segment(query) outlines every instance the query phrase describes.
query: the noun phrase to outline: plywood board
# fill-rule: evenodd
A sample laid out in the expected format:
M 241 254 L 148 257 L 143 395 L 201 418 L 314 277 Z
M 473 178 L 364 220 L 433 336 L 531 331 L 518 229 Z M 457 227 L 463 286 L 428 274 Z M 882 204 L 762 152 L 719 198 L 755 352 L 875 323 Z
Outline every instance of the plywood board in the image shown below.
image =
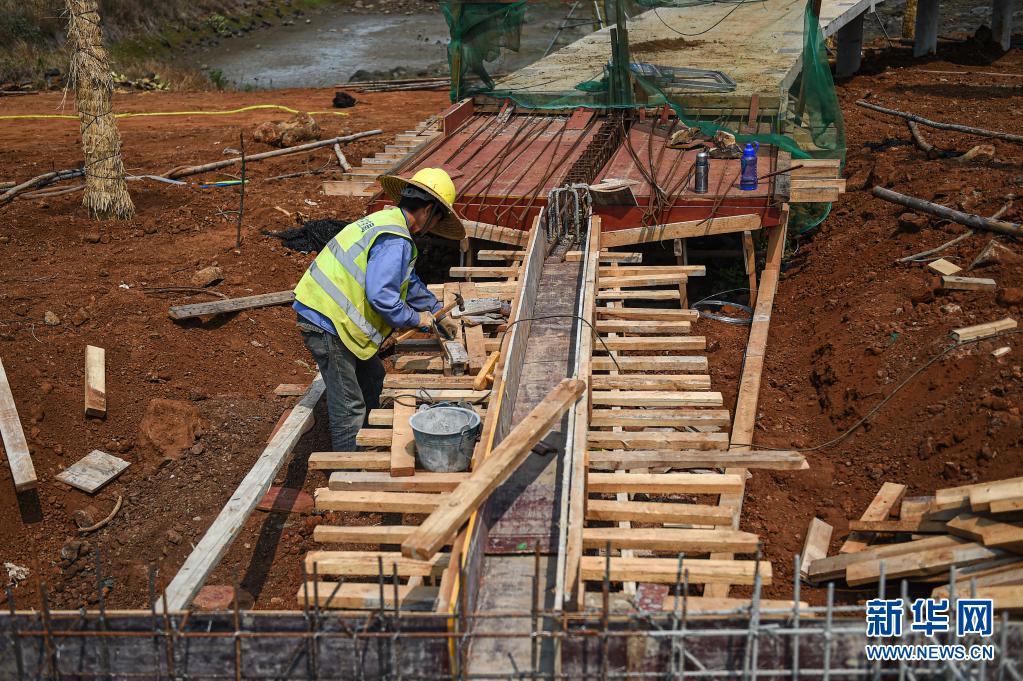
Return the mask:
M 95 450 L 77 462 L 55 476 L 60 481 L 90 494 L 94 493 L 119 475 L 129 466 L 129 462 L 101 451 Z

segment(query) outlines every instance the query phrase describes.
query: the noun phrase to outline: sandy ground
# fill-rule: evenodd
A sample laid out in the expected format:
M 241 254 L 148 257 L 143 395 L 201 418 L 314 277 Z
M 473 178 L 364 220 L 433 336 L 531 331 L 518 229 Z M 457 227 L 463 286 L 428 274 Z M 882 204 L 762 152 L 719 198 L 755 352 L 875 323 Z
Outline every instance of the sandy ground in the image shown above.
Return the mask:
M 165 316 L 168 305 L 213 299 L 209 296 L 145 295 L 145 287 L 187 286 L 194 271 L 216 262 L 226 279 L 215 290 L 232 297 L 292 287 L 310 259 L 288 251 L 259 231 L 295 225 L 275 207 L 313 217 L 355 218 L 362 204 L 321 195 L 320 182 L 336 173 L 328 150 L 251 166 L 242 247 L 234 248 L 237 189 L 176 188 L 153 183 L 131 185 L 139 216 L 125 223 L 96 223 L 89 219 L 75 195 L 17 202 L 0 210 L 0 354 L 6 366 L 40 479 L 37 498 L 16 499 L 6 466 L 0 467 L 0 558 L 28 568 L 31 576 L 14 589 L 19 606 L 39 605 L 39 580 L 45 580 L 53 606 L 77 607 L 95 600 L 94 550 L 100 552 L 110 607 L 143 607 L 147 601 L 147 571 L 154 565 L 158 589 L 171 578 L 257 456 L 279 415 L 296 399 L 273 397 L 274 386 L 309 381 L 311 359 L 299 340 L 289 308 L 264 309 L 199 324 L 174 324 Z M 970 45 L 946 48 L 940 58 L 910 65 L 902 51 L 867 60 L 865 73 L 838 86 L 847 124 L 849 189 L 820 231 L 799 241 L 776 300 L 755 443 L 771 447 L 814 447 L 843 433 L 925 360 L 947 346 L 952 328 L 1020 313 L 1018 297 L 1023 278 L 1019 264 L 1004 264 L 969 273 L 998 280 L 999 293 L 942 293 L 924 267 L 896 264 L 897 258 L 950 240 L 963 228 L 930 220 L 914 232 L 899 228 L 897 208 L 873 198 L 862 187 L 877 184 L 979 213 L 993 213 L 1023 189 L 1023 155 L 1018 146 L 994 141 L 995 158 L 971 164 L 925 159 L 901 123 L 852 105 L 860 96 L 939 119 L 1015 131 L 1023 105 L 1023 59 L 1017 50 L 992 62 Z M 760 533 L 776 574 L 770 597 L 789 597 L 792 559 L 814 514 L 836 526 L 834 550 L 884 480 L 908 484 L 910 495 L 924 495 L 939 487 L 1022 474 L 1021 361 L 1016 336 L 954 350 L 909 384 L 865 427 L 835 446 L 810 453 L 811 470 L 795 473 L 756 472 L 744 507 L 743 528 Z M 311 531 L 319 517 L 255 513 L 209 582 L 240 583 L 258 607 L 291 608 L 301 575 L 299 556 L 312 547 Z M 222 148 L 237 145 L 239 132 L 282 115 L 262 112 L 228 117 L 123 119 L 126 164 L 137 173 L 223 158 Z M 0 179 L 22 179 L 80 162 L 77 126 L 72 120 L 0 122 Z M 366 94 L 348 117 L 318 116 L 328 134 L 382 127 L 391 136 L 444 107 L 445 93 Z M 304 110 L 327 110 L 332 90 L 283 90 L 269 94 L 161 93 L 118 96 L 118 110 L 224 109 L 272 101 Z M 93 449 L 104 449 L 133 463 L 120 478 L 91 498 L 54 480 L 54 475 Z M 733 403 L 745 331 L 706 320 L 714 385 Z M 81 413 L 84 345 L 106 347 L 109 412 L 106 420 L 85 419 Z M 322 474 L 304 470 L 305 453 L 328 447 L 322 411 L 278 481 L 310 491 L 324 482 Z M 125 505 L 113 523 L 75 547 L 75 510 L 103 517 L 120 495 Z M 53 112 L 58 95 L 0 100 L 1 113 Z M 978 233 L 944 255 L 965 268 L 990 237 Z M 964 151 L 985 140 L 934 131 L 926 134 L 940 148 Z M 354 160 L 383 148 L 387 135 L 351 144 L 345 151 Z M 325 176 L 266 181 L 272 175 L 330 166 Z M 989 352 L 1002 344 L 1013 350 L 997 361 Z M 43 324 L 47 310 L 61 317 L 57 327 Z M 1013 203 L 1005 219 L 1020 221 L 1020 209 Z M 191 426 L 162 433 L 167 422 Z

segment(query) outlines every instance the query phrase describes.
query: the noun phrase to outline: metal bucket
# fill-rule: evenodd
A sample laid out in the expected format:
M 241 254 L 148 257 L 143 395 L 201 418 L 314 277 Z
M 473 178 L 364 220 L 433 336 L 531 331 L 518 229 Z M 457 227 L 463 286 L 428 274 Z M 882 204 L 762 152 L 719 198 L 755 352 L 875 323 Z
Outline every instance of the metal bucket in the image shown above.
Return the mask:
M 479 415 L 467 404 L 440 403 L 433 405 L 422 405 L 409 421 L 415 439 L 418 461 L 426 470 L 434 472 L 463 472 L 468 470 L 475 445 L 480 436 L 482 425 Z

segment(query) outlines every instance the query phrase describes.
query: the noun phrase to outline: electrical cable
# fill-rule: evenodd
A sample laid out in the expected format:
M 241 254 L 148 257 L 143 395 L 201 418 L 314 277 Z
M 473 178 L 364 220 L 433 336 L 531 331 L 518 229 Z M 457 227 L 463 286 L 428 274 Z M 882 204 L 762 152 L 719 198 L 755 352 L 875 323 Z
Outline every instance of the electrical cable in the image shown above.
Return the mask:
M 684 37 L 694 37 L 703 35 L 714 29 L 723 22 L 742 5 L 757 2 L 761 2 L 764 0 L 740 0 L 739 2 L 731 3 L 703 3 L 706 4 L 734 4 L 734 6 L 722 17 L 716 22 L 705 30 L 695 33 L 685 33 L 678 30 L 668 24 L 660 15 L 657 7 L 653 8 L 653 12 L 660 22 L 667 28 L 677 34 Z
M 802 448 L 788 448 L 789 451 L 806 452 L 812 452 L 831 447 L 841 442 L 857 430 L 877 413 L 897 394 L 908 384 L 927 369 L 953 350 L 977 343 L 1006 335 L 1011 335 L 1023 333 L 1023 329 L 1002 331 L 990 336 L 964 341 L 956 341 L 945 348 L 919 367 L 900 383 L 885 397 L 843 433 L 832 439 L 814 447 Z M 756 450 L 768 450 L 777 449 L 774 447 L 760 446 L 750 443 L 749 448 Z

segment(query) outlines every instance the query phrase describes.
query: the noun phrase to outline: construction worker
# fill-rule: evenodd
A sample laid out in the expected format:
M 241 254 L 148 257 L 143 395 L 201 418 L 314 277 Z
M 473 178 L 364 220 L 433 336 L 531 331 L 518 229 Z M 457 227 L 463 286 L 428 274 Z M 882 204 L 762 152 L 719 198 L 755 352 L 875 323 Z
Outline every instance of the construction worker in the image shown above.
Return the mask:
M 356 451 L 356 434 L 363 427 L 368 411 L 378 406 L 385 372 L 376 351 L 393 329 L 417 328 L 428 332 L 436 322 L 453 332 L 455 324 L 448 316 L 436 321 L 434 314 L 443 306 L 416 274 L 414 268 L 418 252 L 413 236 L 429 234 L 456 240 L 466 237 L 464 227 L 455 211 L 456 187 L 443 169 L 424 168 L 408 180 L 394 175 L 379 178 L 385 194 L 397 205 L 375 212 L 346 226 L 318 255 L 295 288 L 295 304 L 304 343 L 313 355 L 325 383 L 332 446 L 335 451 Z

